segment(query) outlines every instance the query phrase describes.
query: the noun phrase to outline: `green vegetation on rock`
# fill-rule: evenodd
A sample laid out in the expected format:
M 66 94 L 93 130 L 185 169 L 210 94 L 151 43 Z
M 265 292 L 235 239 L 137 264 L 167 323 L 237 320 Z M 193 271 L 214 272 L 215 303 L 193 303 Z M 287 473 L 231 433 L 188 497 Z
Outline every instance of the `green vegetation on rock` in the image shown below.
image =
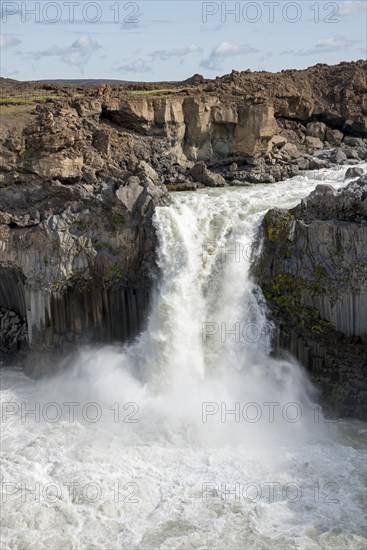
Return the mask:
M 291 229 L 290 224 L 294 221 L 294 217 L 288 212 L 283 215 L 281 219 L 275 220 L 279 223 L 275 223 L 274 216 L 272 216 L 272 211 L 269 211 L 264 218 L 264 225 L 267 237 L 271 242 L 275 242 L 284 241 L 289 238 Z
M 274 303 L 280 310 L 285 319 L 291 323 L 301 327 L 306 328 L 317 334 L 322 334 L 326 329 L 332 325 L 326 320 L 321 318 L 318 311 L 314 308 L 303 305 L 301 299 L 303 290 L 313 294 L 322 294 L 322 289 L 321 285 L 313 281 L 308 281 L 290 274 L 280 274 L 263 284 L 263 289 L 266 299 Z

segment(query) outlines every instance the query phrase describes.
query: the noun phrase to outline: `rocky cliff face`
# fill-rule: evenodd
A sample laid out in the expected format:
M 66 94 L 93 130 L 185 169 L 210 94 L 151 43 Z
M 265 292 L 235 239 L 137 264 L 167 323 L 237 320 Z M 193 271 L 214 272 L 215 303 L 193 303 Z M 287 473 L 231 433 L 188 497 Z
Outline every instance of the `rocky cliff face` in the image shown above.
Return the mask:
M 151 217 L 157 204 L 169 204 L 169 190 L 194 189 L 201 186 L 245 185 L 258 182 L 271 183 L 296 174 L 301 170 L 325 167 L 333 163 L 356 163 L 367 158 L 366 62 L 361 61 L 332 67 L 318 66 L 305 71 L 286 71 L 279 74 L 236 72 L 214 81 L 207 81 L 200 77 L 179 84 L 127 86 L 88 88 L 64 88 L 43 84 L 47 97 L 34 96 L 33 84 L 2 80 L 2 93 L 10 96 L 2 98 L 0 134 L 0 305 L 27 321 L 29 345 L 35 350 L 81 341 L 125 341 L 137 334 L 145 320 L 155 268 L 155 235 Z M 33 99 L 17 105 L 17 98 L 27 93 Z M 325 301 L 321 307 L 331 310 L 332 305 Z M 342 307 L 336 317 L 344 318 Z
M 330 186 L 321 185 L 295 208 L 288 211 L 275 209 L 268 212 L 263 223 L 263 244 L 254 268 L 255 277 L 261 286 L 270 306 L 270 313 L 276 324 L 275 346 L 277 350 L 288 349 L 306 366 L 322 392 L 324 400 L 339 414 L 365 417 L 367 408 L 367 390 L 365 382 L 365 374 L 367 366 L 367 182 L 365 176 L 352 182 L 344 189 L 338 192 Z
M 175 161 L 184 165 L 189 161 L 201 161 L 212 162 L 235 155 L 252 156 L 265 153 L 270 150 L 270 141 L 276 130 L 276 124 L 273 108 L 269 105 L 260 105 L 248 103 L 239 103 L 233 100 L 196 94 L 196 96 L 164 99 L 155 98 L 125 99 L 108 98 L 102 105 L 102 117 L 139 134 L 170 139 L 173 146 L 170 152 Z
M 367 83 L 367 64 L 365 60 L 352 63 L 341 63 L 336 66 L 331 66 L 319 64 L 304 71 L 286 70 L 276 74 L 266 73 L 238 72 L 234 71 L 230 74 L 216 80 L 222 85 L 224 92 L 230 92 L 234 94 L 245 94 L 245 99 L 260 103 L 268 101 L 272 104 L 277 117 L 304 123 L 319 121 L 344 133 L 367 137 L 367 99 L 366 95 Z M 206 91 L 210 91 L 214 88 L 212 83 L 208 83 L 202 87 Z
M 27 321 L 29 346 L 35 351 L 58 347 L 63 348 L 67 343 L 128 341 L 135 337 L 145 322 L 154 274 L 156 241 L 151 219 L 156 205 L 169 203 L 168 192 L 148 163 L 134 159 L 134 172 L 117 166 L 120 160 L 114 161 L 109 141 L 118 140 L 113 131 L 107 133 L 64 106 L 51 106 L 34 111 L 24 126 L 4 126 L 2 178 L 0 193 L 0 304 Z M 132 146 L 126 135 L 117 146 L 122 154 Z

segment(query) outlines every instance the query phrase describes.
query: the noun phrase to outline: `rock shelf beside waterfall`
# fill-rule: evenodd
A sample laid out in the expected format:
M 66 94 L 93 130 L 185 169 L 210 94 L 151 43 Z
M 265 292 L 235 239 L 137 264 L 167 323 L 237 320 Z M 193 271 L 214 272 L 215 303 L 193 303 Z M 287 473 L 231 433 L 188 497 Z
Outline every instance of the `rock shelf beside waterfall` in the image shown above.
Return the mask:
M 337 192 L 329 185 L 318 185 L 314 191 L 296 207 L 290 210 L 271 210 L 265 217 L 262 228 L 263 243 L 260 254 L 253 269 L 256 279 L 260 285 L 269 304 L 270 314 L 276 325 L 275 348 L 278 353 L 286 349 L 296 356 L 307 369 L 321 391 L 324 402 L 328 403 L 335 413 L 366 418 L 367 404 L 367 390 L 365 380 L 367 364 L 367 182 L 364 176 Z

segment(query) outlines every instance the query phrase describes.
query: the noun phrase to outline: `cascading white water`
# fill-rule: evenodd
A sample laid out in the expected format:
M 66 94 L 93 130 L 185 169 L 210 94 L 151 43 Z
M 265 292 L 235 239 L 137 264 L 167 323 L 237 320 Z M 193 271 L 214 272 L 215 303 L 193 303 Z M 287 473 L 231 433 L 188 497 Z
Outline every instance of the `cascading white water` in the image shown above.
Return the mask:
M 2 393 L 5 409 L 3 452 L 2 481 L 6 483 L 3 505 L 3 548 L 76 548 L 135 549 L 208 548 L 365 548 L 362 481 L 364 465 L 359 439 L 366 426 L 359 422 L 327 424 L 312 403 L 312 389 L 302 368 L 294 361 L 280 361 L 269 358 L 271 332 L 261 294 L 249 277 L 251 243 L 264 213 L 273 206 L 286 207 L 295 205 L 321 181 L 342 186 L 346 167 L 336 171 L 322 171 L 274 185 L 260 185 L 242 189 L 210 190 L 174 195 L 174 205 L 156 210 L 154 222 L 159 239 L 159 263 L 161 274 L 147 329 L 134 344 L 123 348 L 83 349 L 62 374 L 49 380 L 31 381 L 15 370 L 2 370 Z M 41 413 L 37 423 L 31 416 L 22 421 L 22 402 L 33 408 L 38 401 Z M 97 403 L 88 410 L 101 415 L 94 422 L 82 407 L 91 402 Z M 24 492 L 33 490 L 38 482 L 41 496 L 29 494 L 23 503 Z M 41 494 L 49 483 L 53 499 Z M 76 403 L 74 420 L 70 415 L 70 402 Z M 54 413 L 61 410 L 61 418 L 52 423 Z M 73 492 L 70 483 L 79 483 Z

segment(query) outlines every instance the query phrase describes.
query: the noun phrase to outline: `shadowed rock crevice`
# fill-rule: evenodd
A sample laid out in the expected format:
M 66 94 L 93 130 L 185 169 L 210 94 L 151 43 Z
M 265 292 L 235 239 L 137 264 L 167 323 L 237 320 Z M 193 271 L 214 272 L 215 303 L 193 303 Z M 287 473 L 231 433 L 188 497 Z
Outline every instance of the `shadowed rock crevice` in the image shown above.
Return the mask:
M 18 314 L 24 319 L 26 316 L 26 309 L 25 286 L 25 278 L 20 270 L 13 268 L 0 265 L 0 307 L 10 310 Z
M 72 289 L 61 295 L 53 295 L 50 302 L 51 316 L 51 324 L 53 328 L 54 338 L 61 342 L 65 339 L 72 343 L 78 341 L 111 343 L 116 342 L 128 342 L 134 339 L 143 328 L 146 320 L 149 306 L 149 290 L 129 288 L 113 288 L 111 289 L 93 289 L 82 291 Z
M 28 347 L 27 312 L 25 285 L 25 278 L 20 270 L 4 266 L 0 266 L 0 356 L 10 356 L 20 351 L 24 350 Z

